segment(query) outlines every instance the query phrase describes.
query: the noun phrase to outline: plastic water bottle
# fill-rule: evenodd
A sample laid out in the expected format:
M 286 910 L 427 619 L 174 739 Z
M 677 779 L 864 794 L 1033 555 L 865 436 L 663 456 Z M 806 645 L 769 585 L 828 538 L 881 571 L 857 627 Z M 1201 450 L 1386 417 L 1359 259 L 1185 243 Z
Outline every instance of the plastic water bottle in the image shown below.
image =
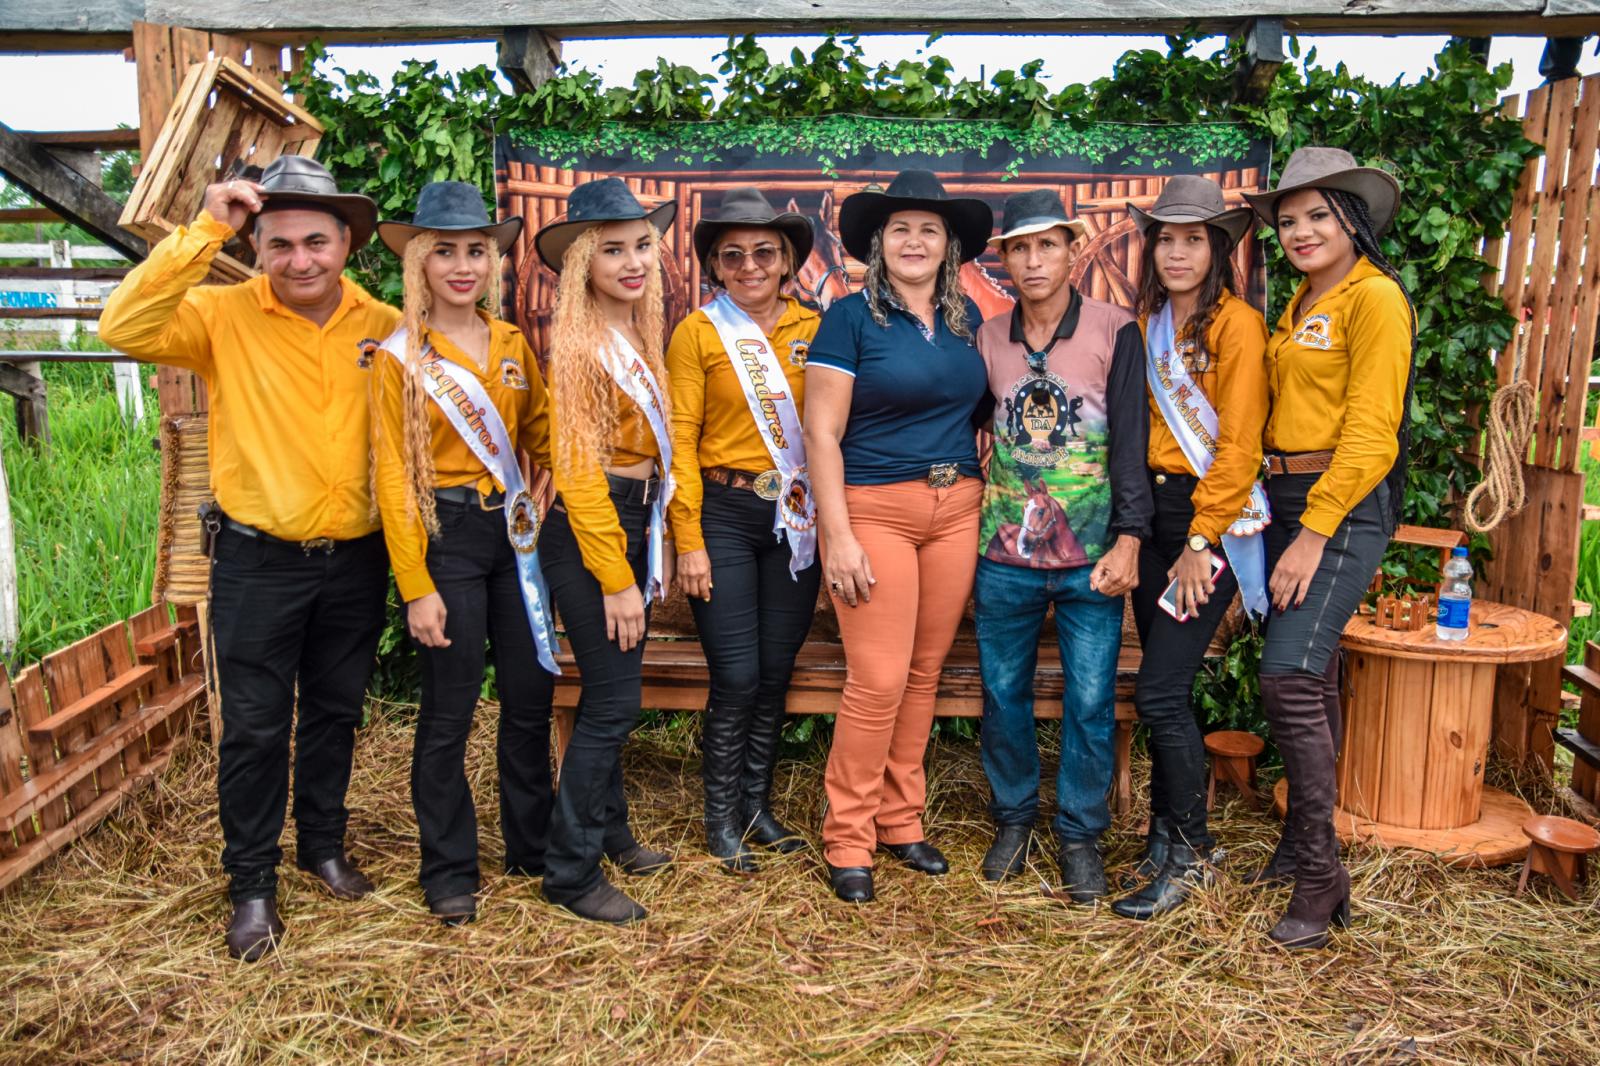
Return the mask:
M 1436 633 L 1440 641 L 1464 641 L 1468 639 L 1472 593 L 1472 568 L 1468 559 L 1468 548 L 1459 546 L 1453 549 L 1451 558 L 1444 567 L 1438 597 L 1438 609 Z

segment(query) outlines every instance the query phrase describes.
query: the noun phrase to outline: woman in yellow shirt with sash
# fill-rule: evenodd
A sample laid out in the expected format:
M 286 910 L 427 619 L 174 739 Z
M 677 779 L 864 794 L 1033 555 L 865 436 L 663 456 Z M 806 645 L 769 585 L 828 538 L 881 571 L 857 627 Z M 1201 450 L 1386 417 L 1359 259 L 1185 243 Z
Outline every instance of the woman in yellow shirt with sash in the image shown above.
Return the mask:
M 693 242 L 706 276 L 718 290 L 711 303 L 691 314 L 675 329 L 667 354 L 673 411 L 675 493 L 669 509 L 679 554 L 678 578 L 694 614 L 710 669 L 710 691 L 702 738 L 707 848 L 731 872 L 753 872 L 757 867 L 745 839 L 788 853 L 804 843 L 775 819 L 768 803 L 794 660 L 812 624 L 821 579 L 801 426 L 806 354 L 819 322 L 817 313 L 779 291 L 811 253 L 813 230 L 804 215 L 776 212 L 757 188 L 739 187 L 726 191 L 717 214 L 697 221 Z
M 548 364 L 552 402 L 553 477 L 558 496 L 546 520 L 541 552 L 545 573 L 581 677 L 582 693 L 574 731 L 564 757 L 542 887 L 546 898 L 585 919 L 619 924 L 644 919 L 646 910 L 608 881 L 599 866 L 602 856 L 636 877 L 664 870 L 672 856 L 639 845 L 629 828 L 621 765 L 622 746 L 639 721 L 647 605 L 671 586 L 675 556 L 666 540 L 666 505 L 672 499 L 670 409 L 663 356 L 664 314 L 660 237 L 677 210 L 672 202 L 647 212 L 620 179 L 607 178 L 578 185 L 569 196 L 566 219 L 542 227 L 534 241 L 542 261 L 560 276 Z
M 523 228 L 520 217 L 491 225 L 477 186 L 439 181 L 422 189 L 412 222 L 379 222 L 379 236 L 404 261 L 405 303 L 401 327 L 372 354 L 374 493 L 411 636 L 418 642 L 422 679 L 410 782 L 421 847 L 421 883 L 431 912 L 447 925 L 475 918 L 479 875 L 476 817 L 463 759 L 486 667 L 485 644 L 493 649 L 499 700 L 497 758 L 507 872 L 542 874 L 552 799 L 549 740 L 554 644 L 548 600 L 535 553 L 536 513 L 523 483 L 516 451 L 526 449 L 541 466 L 549 463 L 548 401 L 537 363 L 521 331 L 491 314 L 499 305 L 499 261 Z
M 1264 434 L 1266 478 L 1274 518 L 1267 531 L 1272 611 L 1261 662 L 1261 689 L 1265 711 L 1289 781 L 1288 817 L 1273 860 L 1251 881 L 1294 881 L 1288 911 L 1268 935 L 1287 948 L 1319 948 L 1327 942 L 1329 925 L 1349 922 L 1350 877 L 1339 861 L 1333 814 L 1336 796 L 1335 764 L 1342 732 L 1338 682 L 1340 634 L 1358 605 L 1387 547 L 1403 502 L 1416 319 L 1403 283 L 1377 242 L 1397 214 L 1399 183 L 1383 170 L 1358 166 L 1348 151 L 1310 146 L 1293 153 L 1274 191 L 1246 196 L 1264 221 L 1274 228 L 1288 262 L 1305 276 L 1269 340 L 1266 359 L 1273 407 Z

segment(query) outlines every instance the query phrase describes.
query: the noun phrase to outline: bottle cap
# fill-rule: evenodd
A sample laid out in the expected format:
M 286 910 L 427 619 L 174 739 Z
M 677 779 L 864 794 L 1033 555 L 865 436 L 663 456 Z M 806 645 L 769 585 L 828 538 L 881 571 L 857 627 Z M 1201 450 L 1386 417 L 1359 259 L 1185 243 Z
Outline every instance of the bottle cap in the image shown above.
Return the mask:
M 1452 557 L 1467 557 L 1469 553 L 1467 546 L 1457 546 L 1452 551 Z

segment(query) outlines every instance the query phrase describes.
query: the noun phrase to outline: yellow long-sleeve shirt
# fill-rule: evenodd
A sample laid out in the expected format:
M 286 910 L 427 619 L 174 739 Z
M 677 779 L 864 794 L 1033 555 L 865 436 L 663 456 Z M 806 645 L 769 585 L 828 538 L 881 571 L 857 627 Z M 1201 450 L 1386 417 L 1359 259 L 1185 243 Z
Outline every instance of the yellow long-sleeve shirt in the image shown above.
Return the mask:
M 375 489 L 391 563 L 401 597 L 408 602 L 436 591 L 426 564 L 428 538 L 419 516 L 409 509 L 403 460 L 404 352 L 378 351 L 372 373 L 376 478 Z M 445 358 L 478 379 L 504 423 L 513 446 L 528 452 L 533 461 L 546 468 L 550 465 L 548 396 L 537 362 L 521 331 L 515 325 L 483 316 L 491 331 L 485 370 L 440 332 L 428 329 L 425 340 Z M 431 399 L 427 403 L 436 488 L 474 485 L 482 496 L 503 489 Z
M 1362 256 L 1349 274 L 1319 299 L 1295 325 L 1295 313 L 1309 283 L 1303 281 L 1268 342 L 1267 360 L 1272 409 L 1265 433 L 1266 449 L 1286 453 L 1333 450 L 1331 464 L 1309 491 L 1301 524 L 1330 537 L 1345 517 L 1388 474 L 1398 456 L 1398 435 L 1412 355 L 1411 314 L 1403 290 Z
M 374 532 L 369 483 L 369 354 L 362 343 L 380 341 L 392 332 L 400 316 L 345 277 L 341 304 L 321 327 L 281 304 L 264 275 L 234 286 L 201 286 L 217 250 L 234 232 L 204 212 L 193 225 L 180 228 L 156 245 L 108 298 L 99 326 L 103 341 L 134 358 L 193 370 L 208 386 L 211 487 L 223 511 L 236 520 L 286 540 L 350 539 Z
M 552 469 L 554 482 L 586 567 L 609 596 L 636 583 L 627 559 L 627 539 L 609 495 L 610 489 L 604 468 L 598 461 L 580 469 L 568 466 L 557 447 Z M 618 389 L 612 388 L 618 419 L 610 465 L 623 468 L 651 459 L 659 459 L 659 449 L 643 411 Z M 551 439 L 556 439 L 559 419 L 565 417 L 563 395 L 551 384 Z
M 665 356 L 671 383 L 674 493 L 668 508 L 678 551 L 685 552 L 704 549 L 701 521 L 703 487 L 700 470 L 718 466 L 761 473 L 773 464 L 751 412 L 741 383 L 725 351 L 716 328 L 703 311 L 697 310 L 677 325 Z M 786 306 L 769 339 L 781 365 L 797 410 L 803 417 L 804 371 L 807 351 L 820 323 L 820 315 L 795 299 L 785 297 Z
M 1215 544 L 1238 516 L 1261 470 L 1262 434 L 1269 412 L 1265 351 L 1268 335 L 1263 317 L 1244 300 L 1224 292 L 1207 333 L 1203 369 L 1191 368 L 1191 376 L 1218 413 L 1218 447 L 1212 466 L 1190 495 L 1195 511 L 1188 531 Z M 1151 414 L 1148 465 L 1157 472 L 1193 474 L 1181 447 L 1151 395 L 1148 400 Z M 1180 335 L 1179 348 L 1184 348 L 1186 338 Z

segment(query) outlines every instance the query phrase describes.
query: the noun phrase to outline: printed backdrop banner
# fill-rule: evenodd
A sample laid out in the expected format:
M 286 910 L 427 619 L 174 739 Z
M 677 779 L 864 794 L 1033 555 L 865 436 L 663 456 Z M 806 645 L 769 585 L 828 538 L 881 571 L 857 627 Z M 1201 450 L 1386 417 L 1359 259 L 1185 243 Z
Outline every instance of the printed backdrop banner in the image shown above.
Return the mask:
M 819 309 L 860 287 L 865 267 L 846 254 L 836 234 L 840 205 L 852 192 L 888 184 L 901 169 L 920 168 L 936 172 L 951 195 L 980 197 L 992 205 L 998 225 L 1006 196 L 1030 188 L 1051 187 L 1088 229 L 1071 272 L 1072 282 L 1088 296 L 1132 307 L 1139 282 L 1140 241 L 1126 206 L 1151 207 L 1169 177 L 1195 173 L 1219 182 L 1229 206 L 1243 206 L 1242 193 L 1265 189 L 1271 146 L 1231 124 L 1140 126 L 1097 124 L 1075 129 L 1065 122 L 1025 133 L 994 122 L 871 119 L 837 115 L 826 119 L 778 120 L 752 124 L 694 123 L 652 130 L 614 124 L 586 134 L 547 128 L 514 130 L 497 141 L 496 175 L 499 216 L 521 215 L 527 223 L 506 264 L 507 316 L 521 327 L 542 360 L 547 349 L 557 277 L 540 263 L 531 241 L 539 227 L 564 217 L 567 197 L 575 185 L 603 176 L 621 176 L 648 208 L 670 200 L 679 204 L 676 221 L 663 240 L 668 329 L 712 296 L 693 253 L 692 228 L 703 212 L 714 212 L 726 188 L 756 184 L 779 210 L 797 211 L 812 220 L 816 247 L 793 283 L 793 294 Z M 985 529 L 986 549 L 1009 549 L 1045 561 L 1050 550 L 1096 557 L 1103 548 L 1089 531 L 1101 528 L 1111 500 L 1101 473 L 1104 427 L 1081 397 L 1037 389 L 1008 416 L 1030 431 L 1022 446 L 996 450 L 989 471 L 992 529 Z M 1012 285 L 996 253 L 988 251 L 962 269 L 963 286 L 988 318 L 1012 307 Z M 1065 516 L 1063 538 L 1084 534 L 1066 546 L 1036 543 L 1032 524 L 1049 523 L 1038 502 L 1075 482 L 1074 513 Z M 1236 289 L 1258 309 L 1266 302 L 1261 250 L 1251 233 L 1234 254 Z M 671 600 L 651 623 L 656 632 L 677 629 Z M 816 637 L 826 639 L 829 626 L 819 617 Z

